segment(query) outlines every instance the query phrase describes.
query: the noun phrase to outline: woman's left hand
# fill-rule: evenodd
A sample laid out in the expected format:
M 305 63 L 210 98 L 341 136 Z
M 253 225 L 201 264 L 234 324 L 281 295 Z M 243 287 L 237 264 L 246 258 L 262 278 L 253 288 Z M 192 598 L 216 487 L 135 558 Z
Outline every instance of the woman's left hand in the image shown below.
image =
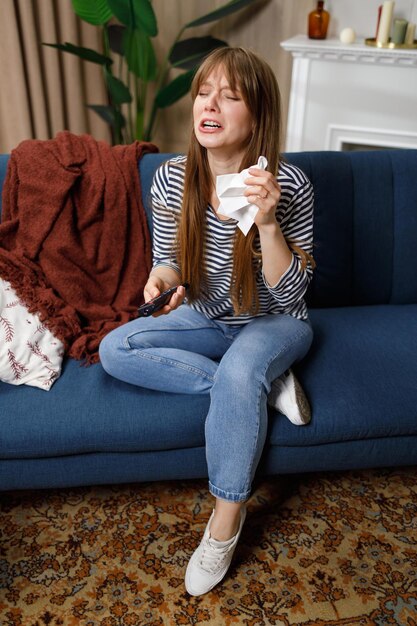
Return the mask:
M 244 193 L 250 203 L 260 207 L 256 215 L 254 221 L 257 226 L 272 224 L 276 223 L 275 210 L 281 196 L 281 189 L 274 175 L 271 173 L 256 167 L 251 167 L 249 170 L 250 177 L 246 178 L 244 182 L 248 187 Z

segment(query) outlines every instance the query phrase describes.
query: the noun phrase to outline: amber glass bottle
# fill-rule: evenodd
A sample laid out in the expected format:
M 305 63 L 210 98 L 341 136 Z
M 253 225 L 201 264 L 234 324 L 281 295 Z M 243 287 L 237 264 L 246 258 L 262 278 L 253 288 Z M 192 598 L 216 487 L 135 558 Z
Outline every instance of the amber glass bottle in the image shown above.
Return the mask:
M 318 0 L 316 9 L 310 12 L 308 18 L 308 37 L 314 39 L 326 39 L 327 32 L 330 16 L 328 11 L 324 9 L 324 0 Z

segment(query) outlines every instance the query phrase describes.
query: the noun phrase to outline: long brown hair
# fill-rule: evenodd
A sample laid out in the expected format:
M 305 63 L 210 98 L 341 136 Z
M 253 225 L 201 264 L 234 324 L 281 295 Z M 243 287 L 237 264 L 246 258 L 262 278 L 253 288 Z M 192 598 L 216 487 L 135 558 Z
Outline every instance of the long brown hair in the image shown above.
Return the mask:
M 252 116 L 256 130 L 248 139 L 246 150 L 240 166 L 239 171 L 256 163 L 260 155 L 264 155 L 268 161 L 268 169 L 275 174 L 278 172 L 280 156 L 281 118 L 281 100 L 277 81 L 269 65 L 253 52 L 240 47 L 236 48 L 225 47 L 217 49 L 207 57 L 195 75 L 191 89 L 191 94 L 194 102 L 201 85 L 212 71 L 221 66 L 232 90 L 240 90 L 242 97 Z M 206 284 L 205 265 L 204 261 L 205 253 L 206 209 L 211 197 L 214 182 L 209 167 L 206 149 L 198 143 L 193 128 L 191 135 L 187 157 L 182 209 L 177 238 L 178 253 L 183 281 L 191 285 L 188 296 L 191 301 L 204 293 Z M 256 227 L 252 227 L 246 237 L 237 228 L 234 242 L 231 296 L 235 314 L 256 313 L 259 305 L 256 284 L 256 271 L 260 265 L 260 254 L 256 253 L 254 243 L 257 232 Z M 290 247 L 296 247 L 288 241 Z M 295 250 L 300 254 L 300 247 Z

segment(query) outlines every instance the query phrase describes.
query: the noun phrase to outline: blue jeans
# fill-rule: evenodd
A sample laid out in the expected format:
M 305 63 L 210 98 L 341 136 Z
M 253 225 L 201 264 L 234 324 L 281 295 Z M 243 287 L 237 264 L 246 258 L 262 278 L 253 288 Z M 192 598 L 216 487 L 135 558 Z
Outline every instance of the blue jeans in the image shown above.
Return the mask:
M 270 390 L 271 382 L 307 353 L 312 341 L 311 324 L 288 315 L 268 315 L 257 318 L 242 326 L 231 326 L 208 318 L 184 304 L 174 311 L 165 316 L 136 319 L 114 330 L 105 337 L 100 346 L 100 356 L 103 367 L 111 375 L 126 382 L 154 390 L 188 394 L 210 394 L 210 407 L 205 424 L 206 450 L 210 492 L 215 496 L 230 501 L 241 502 L 247 500 L 250 495 L 252 481 L 264 446 L 267 430 L 267 396 Z

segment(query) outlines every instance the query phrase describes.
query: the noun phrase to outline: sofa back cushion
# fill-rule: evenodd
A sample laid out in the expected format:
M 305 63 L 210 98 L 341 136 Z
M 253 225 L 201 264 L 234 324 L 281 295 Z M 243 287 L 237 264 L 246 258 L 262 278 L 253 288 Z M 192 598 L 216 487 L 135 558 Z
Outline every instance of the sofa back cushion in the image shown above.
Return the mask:
M 309 307 L 326 307 L 396 303 L 417 303 L 417 150 L 380 150 L 348 152 L 321 151 L 284 154 L 284 158 L 302 169 L 312 182 L 315 191 L 314 254 L 317 265 L 307 296 Z M 152 227 L 149 192 L 153 173 L 158 166 L 172 155 L 166 154 L 153 154 L 144 156 L 140 164 L 143 196 L 150 226 Z
M 359 305 L 417 303 L 417 150 L 380 150 L 348 152 L 306 152 L 286 154 L 285 159 L 301 168 L 311 180 L 315 191 L 314 254 L 317 265 L 307 296 L 309 307 L 325 307 Z M 173 154 L 147 154 L 140 160 L 140 169 L 143 198 L 151 231 L 152 220 L 149 194 L 153 175 L 158 166 Z M 0 155 L 0 183 L 4 177 L 8 155 Z
M 289 160 L 299 166 L 311 180 L 315 191 L 315 218 L 314 225 L 315 255 L 317 266 L 308 296 L 309 306 L 320 307 L 356 305 L 417 303 L 417 150 L 380 150 L 376 151 L 337 152 L 313 152 L 288 155 Z

